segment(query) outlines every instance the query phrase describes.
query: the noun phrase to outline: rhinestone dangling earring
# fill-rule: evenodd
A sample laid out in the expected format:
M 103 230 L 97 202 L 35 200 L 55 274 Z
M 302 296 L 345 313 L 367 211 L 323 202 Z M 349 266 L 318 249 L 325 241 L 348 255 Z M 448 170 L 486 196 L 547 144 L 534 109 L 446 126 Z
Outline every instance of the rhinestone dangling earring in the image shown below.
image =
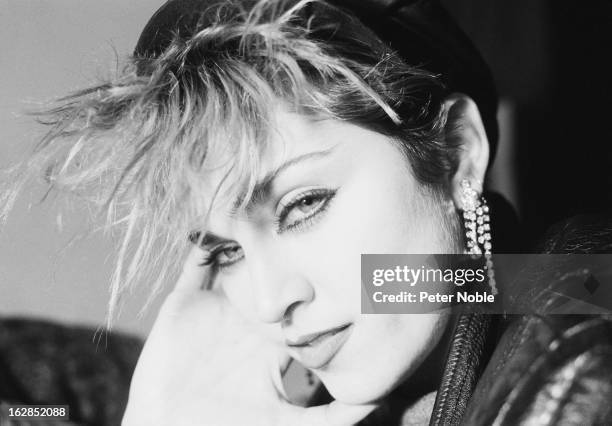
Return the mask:
M 461 183 L 464 225 L 466 241 L 466 246 L 465 253 L 473 255 L 484 255 L 486 267 L 492 294 L 496 295 L 498 292 L 496 285 L 494 267 L 492 257 L 491 225 L 490 223 L 489 208 L 484 197 L 479 195 L 477 191 L 472 187 L 469 179 L 463 179 Z

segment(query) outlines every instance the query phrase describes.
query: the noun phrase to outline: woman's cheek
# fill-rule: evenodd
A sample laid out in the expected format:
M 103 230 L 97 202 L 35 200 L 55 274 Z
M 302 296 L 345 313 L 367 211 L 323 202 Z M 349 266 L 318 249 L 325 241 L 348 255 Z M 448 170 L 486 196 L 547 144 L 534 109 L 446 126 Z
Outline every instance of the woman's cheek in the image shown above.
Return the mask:
M 394 246 L 401 252 L 405 247 L 397 243 L 397 230 L 385 228 L 386 215 L 379 209 L 363 205 L 364 195 L 359 191 L 352 192 L 350 188 L 343 188 L 336 196 L 325 217 L 308 232 L 294 238 L 293 244 L 287 245 L 287 253 L 299 253 L 296 257 L 297 268 L 309 276 L 309 280 L 315 287 L 317 298 L 329 299 L 329 306 L 335 304 L 336 309 L 344 309 L 354 313 L 360 313 L 361 253 L 390 252 L 389 248 Z M 404 244 L 406 239 L 400 239 Z
M 218 271 L 216 279 L 216 289 L 223 292 L 233 307 L 246 316 L 255 318 L 256 314 L 253 302 L 253 286 L 249 285 L 250 277 L 244 260 L 237 264 L 224 270 Z

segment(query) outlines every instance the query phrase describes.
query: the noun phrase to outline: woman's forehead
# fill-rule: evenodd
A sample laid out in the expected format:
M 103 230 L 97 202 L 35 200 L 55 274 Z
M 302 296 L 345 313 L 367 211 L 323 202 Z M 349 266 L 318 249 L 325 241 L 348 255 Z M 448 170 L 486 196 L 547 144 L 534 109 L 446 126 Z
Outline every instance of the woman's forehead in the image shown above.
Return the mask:
M 219 165 L 206 177 L 207 183 L 206 200 L 213 200 L 208 204 L 209 210 L 206 216 L 210 221 L 210 216 L 235 217 L 251 211 L 251 207 L 259 205 L 267 199 L 277 184 L 284 185 L 288 182 L 312 179 L 324 171 L 332 168 L 335 174 L 340 173 L 355 161 L 369 161 L 378 148 L 372 145 L 390 142 L 386 136 L 347 122 L 331 119 L 318 119 L 290 112 L 279 112 L 276 116 L 277 123 L 267 142 L 249 164 L 237 165 L 238 157 L 226 151 L 223 159 L 218 161 Z
M 247 162 L 239 163 L 244 154 L 236 151 L 236 147 L 221 145 L 209 153 L 206 170 L 207 185 L 210 191 L 216 191 L 220 186 L 223 193 L 233 193 L 240 192 L 242 186 L 249 180 L 260 182 L 272 171 L 294 158 L 330 149 L 342 141 L 345 134 L 347 125 L 339 121 L 330 119 L 318 119 L 301 114 L 284 111 L 274 112 L 273 121 L 269 127 L 266 140 L 255 142 L 255 154 L 247 157 Z M 238 146 L 238 150 L 244 149 Z
M 269 135 L 269 142 L 260 153 L 261 171 L 262 175 L 294 157 L 330 148 L 338 142 L 345 128 L 340 121 L 331 119 L 320 119 L 302 114 L 294 113 L 280 110 L 274 114 L 275 121 Z

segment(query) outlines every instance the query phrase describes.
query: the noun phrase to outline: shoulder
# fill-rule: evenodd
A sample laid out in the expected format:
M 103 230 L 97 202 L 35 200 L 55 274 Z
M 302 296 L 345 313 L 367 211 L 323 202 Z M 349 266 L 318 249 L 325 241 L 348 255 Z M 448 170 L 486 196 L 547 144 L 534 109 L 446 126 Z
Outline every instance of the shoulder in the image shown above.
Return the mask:
M 485 369 L 471 398 L 463 420 L 464 425 L 506 425 L 527 424 L 550 425 L 587 425 L 612 424 L 612 315 L 608 309 L 601 309 L 599 314 L 575 314 L 553 315 L 546 308 L 541 314 L 509 316 L 505 322 L 506 327 Z M 580 216 L 556 225 L 541 244 L 541 252 L 549 253 L 612 254 L 612 216 Z M 568 285 L 567 274 L 543 273 L 539 271 L 527 279 L 525 287 L 530 299 L 546 306 L 557 306 L 560 299 L 557 289 Z M 612 280 L 604 279 L 598 283 L 607 292 L 612 289 Z
M 527 423 L 546 425 L 564 424 L 569 425 L 612 424 L 612 410 L 608 401 L 612 401 L 612 319 L 604 316 L 581 317 L 568 315 L 554 316 L 523 316 L 514 320 L 502 337 L 475 390 L 464 418 L 464 423 L 472 425 L 513 425 Z

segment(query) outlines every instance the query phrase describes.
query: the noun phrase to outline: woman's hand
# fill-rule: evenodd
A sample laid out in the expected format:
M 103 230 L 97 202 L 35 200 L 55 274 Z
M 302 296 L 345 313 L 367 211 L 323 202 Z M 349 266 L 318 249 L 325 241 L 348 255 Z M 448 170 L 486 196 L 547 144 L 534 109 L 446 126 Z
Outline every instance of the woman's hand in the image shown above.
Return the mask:
M 289 359 L 281 350 L 263 337 L 229 305 L 224 295 L 217 291 L 204 291 L 210 278 L 210 266 L 199 266 L 203 254 L 199 248 L 194 248 L 188 257 L 174 291 L 169 295 L 162 308 L 142 352 L 132 379 L 128 404 L 123 420 L 123 426 L 243 426 L 340 426 L 353 425 L 365 417 L 373 409 L 374 405 L 350 406 L 336 401 L 324 406 L 305 408 L 292 405 L 284 398 L 280 372 Z

